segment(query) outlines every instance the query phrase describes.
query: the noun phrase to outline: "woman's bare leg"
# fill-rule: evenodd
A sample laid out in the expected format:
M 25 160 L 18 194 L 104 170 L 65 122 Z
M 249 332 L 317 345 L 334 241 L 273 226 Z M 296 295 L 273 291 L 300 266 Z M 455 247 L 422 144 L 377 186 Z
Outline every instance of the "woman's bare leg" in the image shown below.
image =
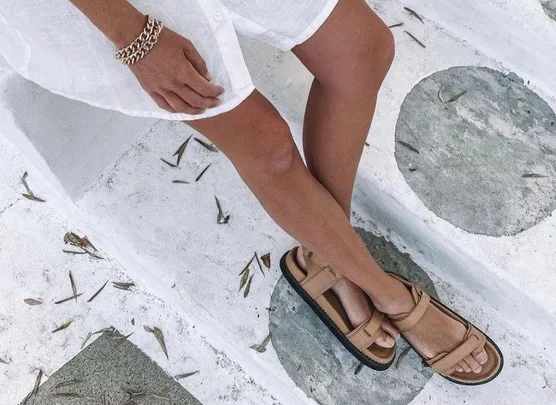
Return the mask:
M 296 239 L 318 253 L 326 251 L 325 257 L 338 268 L 354 269 L 345 273 L 350 278 L 376 294 L 377 298 L 388 302 L 394 297 L 407 294 L 406 290 L 388 276 L 374 263 L 365 246 L 354 232 L 342 209 L 326 189 L 308 171 L 294 143 L 288 126 L 275 109 L 257 90 L 233 111 L 209 118 L 186 123 L 203 134 L 218 146 L 232 162 L 240 175 L 270 215 L 282 228 Z M 384 333 L 377 343 L 389 347 L 394 342 Z
M 315 76 L 310 92 L 305 115 L 303 138 L 304 153 L 309 170 L 314 176 L 333 196 L 350 219 L 352 194 L 357 169 L 374 113 L 379 89 L 391 65 L 394 54 L 394 42 L 391 32 L 374 12 L 362 1 L 341 1 L 327 21 L 309 40 L 293 49 L 297 57 Z M 335 290 L 355 327 L 360 324 L 372 313 L 364 291 L 351 281 L 347 279 L 337 285 Z M 302 255 L 298 260 L 303 264 Z
M 341 0 L 329 19 L 308 41 L 294 48 L 294 53 L 315 76 L 311 90 L 305 116 L 303 140 L 305 156 L 309 170 L 314 176 L 334 197 L 349 219 L 350 215 L 352 193 L 357 169 L 374 113 L 379 89 L 390 67 L 394 53 L 394 42 L 391 32 L 375 13 L 368 7 L 364 0 Z M 365 292 L 352 282 L 347 281 L 336 291 L 351 317 L 362 322 L 370 312 L 364 299 Z M 483 363 L 486 359 L 486 352 L 468 360 L 476 371 L 480 366 L 476 359 Z M 454 322 L 455 335 L 466 333 L 460 323 Z M 432 350 L 430 354 L 436 354 L 436 350 Z

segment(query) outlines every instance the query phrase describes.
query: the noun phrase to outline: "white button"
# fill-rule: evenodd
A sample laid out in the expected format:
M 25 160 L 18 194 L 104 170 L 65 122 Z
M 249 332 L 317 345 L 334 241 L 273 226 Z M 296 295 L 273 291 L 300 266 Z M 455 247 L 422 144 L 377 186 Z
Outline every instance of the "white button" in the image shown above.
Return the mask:
M 215 13 L 213 16 L 214 21 L 218 22 L 222 20 L 222 15 L 218 13 Z

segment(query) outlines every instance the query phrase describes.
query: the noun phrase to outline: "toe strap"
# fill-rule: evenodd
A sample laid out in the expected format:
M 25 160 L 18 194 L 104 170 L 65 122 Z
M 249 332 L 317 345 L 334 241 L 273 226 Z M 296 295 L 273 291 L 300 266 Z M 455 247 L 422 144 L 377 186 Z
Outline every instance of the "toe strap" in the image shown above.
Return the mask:
M 364 322 L 346 336 L 350 341 L 359 351 L 367 348 L 374 343 L 380 334 L 381 326 L 383 322 L 384 316 L 381 312 L 375 310 L 370 318 Z
M 450 353 L 443 353 L 428 361 L 429 365 L 438 373 L 442 375 L 448 375 L 454 372 L 458 364 L 466 357 L 475 351 L 485 346 L 486 340 L 486 336 L 470 324 L 468 324 L 468 328 L 464 342 Z

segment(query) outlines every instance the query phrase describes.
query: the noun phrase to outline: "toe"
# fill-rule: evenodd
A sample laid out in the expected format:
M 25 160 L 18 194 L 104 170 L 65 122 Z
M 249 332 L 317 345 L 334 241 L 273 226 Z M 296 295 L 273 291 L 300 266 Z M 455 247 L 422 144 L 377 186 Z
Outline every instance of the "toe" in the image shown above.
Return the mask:
M 466 357 L 465 360 L 469 365 L 474 373 L 479 373 L 482 369 L 482 367 L 476 359 L 471 355 L 470 355 Z
M 456 371 L 460 372 L 464 372 L 464 368 L 459 365 L 456 367 Z
M 382 347 L 389 348 L 393 347 L 395 343 L 395 339 L 394 339 L 387 333 L 383 331 L 378 332 L 380 333 L 378 337 L 375 342 L 377 345 Z
M 391 321 L 385 318 L 383 322 L 381 327 L 383 331 L 384 331 L 394 339 L 398 339 L 399 337 L 399 332 L 394 326 L 391 322 Z
M 483 349 L 481 349 L 474 352 L 473 351 L 473 356 L 478 363 L 482 365 L 486 363 L 488 359 L 488 356 L 485 350 Z
M 472 372 L 472 368 L 471 367 L 465 360 L 461 360 L 459 364 L 463 369 L 463 371 L 468 372 L 468 373 Z

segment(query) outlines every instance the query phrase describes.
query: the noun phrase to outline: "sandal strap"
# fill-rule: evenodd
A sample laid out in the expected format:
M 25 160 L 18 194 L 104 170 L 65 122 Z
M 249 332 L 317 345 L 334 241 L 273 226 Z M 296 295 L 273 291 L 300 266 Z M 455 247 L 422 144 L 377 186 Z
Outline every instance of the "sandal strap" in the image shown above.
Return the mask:
M 358 350 L 362 350 L 366 349 L 374 343 L 380 334 L 381 327 L 384 318 L 384 314 L 376 310 L 374 310 L 370 318 L 364 322 L 348 334 L 346 336 L 349 340 Z
M 411 330 L 417 325 L 424 315 L 428 307 L 431 300 L 430 296 L 426 292 L 422 291 L 419 285 L 413 282 L 411 292 L 416 303 L 415 307 L 407 314 L 389 316 L 393 323 L 400 332 L 406 332 Z
M 302 281 L 300 283 L 304 290 L 309 294 L 312 299 L 316 299 L 333 286 L 340 279 L 332 267 L 316 257 L 312 252 L 308 252 L 304 247 L 303 251 L 309 276 Z
M 486 336 L 470 324 L 468 324 L 468 327 L 464 342 L 450 353 L 443 353 L 428 361 L 429 365 L 433 368 L 433 370 L 442 375 L 449 375 L 453 372 L 458 364 L 466 357 L 475 351 L 485 346 L 486 340 Z

